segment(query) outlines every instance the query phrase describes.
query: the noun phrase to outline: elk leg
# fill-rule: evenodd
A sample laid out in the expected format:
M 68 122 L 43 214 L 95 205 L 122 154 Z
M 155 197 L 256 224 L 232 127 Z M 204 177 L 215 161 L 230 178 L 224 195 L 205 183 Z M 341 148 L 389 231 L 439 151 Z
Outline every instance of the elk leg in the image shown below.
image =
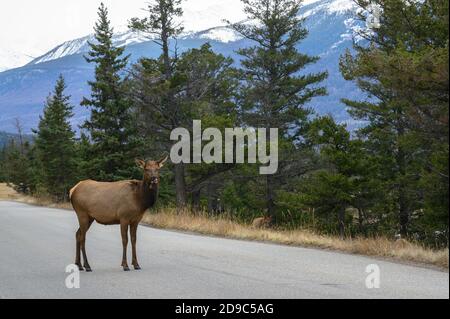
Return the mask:
M 128 235 L 128 228 L 129 224 L 125 222 L 121 222 L 121 232 L 123 248 L 123 253 L 122 264 L 121 266 L 123 267 L 124 271 L 128 271 L 130 270 L 128 265 L 127 262 L 127 255 Z
M 137 233 L 138 223 L 135 223 L 130 226 L 130 230 L 132 247 L 132 265 L 133 265 L 135 270 L 139 270 L 141 269 L 138 262 L 137 258 L 136 249 Z
M 86 225 L 82 227 L 81 226 L 80 240 L 81 248 L 83 256 L 84 266 L 86 272 L 90 272 L 92 271 L 88 261 L 86 252 L 85 245 L 86 234 L 93 222 L 93 219 L 90 219 Z
M 83 271 L 85 269 L 82 267 L 80 253 L 81 245 L 81 241 L 80 237 L 81 233 L 81 230 L 80 227 L 76 233 L 76 256 L 75 265 L 77 265 L 80 271 Z

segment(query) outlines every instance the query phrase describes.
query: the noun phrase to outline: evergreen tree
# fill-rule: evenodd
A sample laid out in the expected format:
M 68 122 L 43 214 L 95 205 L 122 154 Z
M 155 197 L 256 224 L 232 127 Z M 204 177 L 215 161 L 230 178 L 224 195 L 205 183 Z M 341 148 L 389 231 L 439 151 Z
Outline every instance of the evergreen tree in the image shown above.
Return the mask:
M 147 10 L 149 16 L 143 19 L 133 18 L 131 19 L 129 25 L 132 30 L 141 32 L 149 37 L 154 42 L 163 48 L 161 57 L 164 65 L 163 73 L 166 79 L 170 78 L 173 71 L 173 59 L 170 54 L 170 40 L 175 38 L 183 31 L 183 27 L 175 20 L 183 15 L 183 11 L 181 7 L 182 0 L 154 0 L 149 3 Z
M 375 202 L 383 200 L 379 182 L 373 173 L 378 170 L 378 161 L 366 151 L 365 143 L 358 139 L 352 139 L 345 125 L 337 125 L 331 117 L 326 116 L 315 119 L 311 124 L 307 134 L 307 140 L 318 150 L 323 162 L 320 170 L 313 172 L 307 182 L 303 181 L 301 187 L 301 201 L 314 208 L 319 214 L 328 215 L 333 212 L 336 218 L 340 236 L 344 237 L 348 219 L 352 220 L 353 216 L 346 216 L 346 212 L 350 209 L 358 211 L 359 232 L 366 233 L 365 223 L 369 213 L 373 211 Z
M 144 114 L 148 110 L 152 113 L 158 113 L 159 115 L 153 122 L 159 126 L 160 131 L 164 132 L 167 141 L 170 140 L 167 131 L 171 131 L 176 128 L 180 127 L 183 117 L 180 107 L 175 99 L 175 90 L 172 89 L 171 82 L 176 66 L 176 62 L 178 58 L 175 47 L 175 54 L 171 56 L 171 40 L 175 39 L 183 31 L 183 27 L 175 20 L 183 15 L 183 11 L 181 8 L 181 0 L 154 0 L 149 3 L 147 8 L 148 16 L 143 19 L 135 18 L 131 19 L 129 25 L 132 30 L 137 31 L 145 35 L 161 47 L 162 53 L 158 61 L 151 61 L 143 62 L 156 71 L 151 78 L 150 82 L 159 96 L 157 104 L 150 104 L 146 109 L 140 109 Z M 185 207 L 187 201 L 186 171 L 184 163 L 174 164 L 174 172 L 177 208 Z M 166 144 L 157 146 L 165 151 L 171 147 L 170 143 L 164 143 Z M 144 132 L 150 134 L 154 133 L 153 128 L 144 126 Z M 153 64 L 151 67 L 149 63 Z
M 89 81 L 92 93 L 90 98 L 84 98 L 82 105 L 89 107 L 91 111 L 91 118 L 81 127 L 88 131 L 92 143 L 89 153 L 89 170 L 87 174 L 92 178 L 104 181 L 114 181 L 133 177 L 137 172 L 133 165 L 135 157 L 139 155 L 140 140 L 138 136 L 133 115 L 131 111 L 132 106 L 128 94 L 128 79 L 122 79 L 123 73 L 128 61 L 128 56 L 122 57 L 125 48 L 114 47 L 112 42 L 113 32 L 108 19 L 108 11 L 102 2 L 98 12 L 99 19 L 95 26 L 95 43 L 89 43 L 91 50 L 85 58 L 87 62 L 96 64 L 95 73 L 95 81 Z
M 300 0 L 243 0 L 248 19 L 253 23 L 245 23 L 229 24 L 233 29 L 254 43 L 254 46 L 238 50 L 238 54 L 242 57 L 242 77 L 243 83 L 240 94 L 240 103 L 244 123 L 249 126 L 266 128 L 269 132 L 269 128 L 278 128 L 280 135 L 280 173 L 273 175 L 267 175 L 265 179 L 265 201 L 268 214 L 274 217 L 275 211 L 276 191 L 287 176 L 296 176 L 302 169 L 294 165 L 302 161 L 287 154 L 298 153 L 298 144 L 311 111 L 304 106 L 314 97 L 326 94 L 326 89 L 317 85 L 327 77 L 327 72 L 312 74 L 301 74 L 302 70 L 308 65 L 317 61 L 318 57 L 309 56 L 298 51 L 297 46 L 309 34 L 303 25 L 304 19 L 299 17 Z
M 24 143 L 23 145 L 15 139 L 11 139 L 5 148 L 4 153 L 4 161 L 2 165 L 4 171 L 6 182 L 13 184 L 15 189 L 20 192 L 25 193 L 29 193 L 32 188 L 33 177 L 29 175 L 29 171 L 30 163 L 27 156 L 30 146 L 28 142 Z
M 7 178 L 5 166 L 7 155 L 7 150 L 6 145 L 4 145 L 1 147 L 0 156 L 0 182 L 6 182 L 7 180 Z
M 225 136 L 225 128 L 234 127 L 236 123 L 236 106 L 233 99 L 235 91 L 238 85 L 236 70 L 232 66 L 233 60 L 222 55 L 214 53 L 208 42 L 197 49 L 189 50 L 182 54 L 177 62 L 176 69 L 172 80 L 173 86 L 177 88 L 176 99 L 182 113 L 182 126 L 191 128 L 193 120 L 201 119 L 203 128 L 212 127 L 219 129 Z M 188 165 L 186 171 L 186 179 L 187 191 L 191 196 L 193 208 L 199 208 L 202 193 L 206 195 L 209 203 L 217 194 L 218 187 L 223 183 L 223 174 L 233 169 L 235 165 L 229 164 L 204 163 L 193 165 Z M 208 209 L 211 213 L 211 205 Z
M 410 230 L 412 217 L 417 215 L 423 208 L 424 192 L 420 185 L 427 189 L 426 201 L 438 195 L 448 197 L 448 115 L 448 0 L 427 0 L 423 1 L 403 0 L 377 0 L 373 1 L 359 0 L 356 2 L 366 11 L 374 3 L 381 8 L 380 25 L 375 29 L 361 31 L 361 36 L 368 40 L 368 46 L 355 45 L 356 56 L 348 52 L 341 58 L 341 70 L 346 79 L 355 81 L 362 90 L 368 93 L 369 98 L 365 101 L 354 101 L 344 100 L 355 119 L 368 121 L 369 125 L 360 131 L 375 154 L 384 160 L 385 164 L 382 175 L 386 185 L 386 192 L 392 196 L 396 205 L 395 211 L 397 215 L 401 234 L 406 236 Z M 448 207 L 442 214 L 448 216 Z M 426 208 L 431 209 L 434 205 L 427 204 Z M 360 19 L 366 19 L 361 12 Z M 431 196 L 428 192 L 438 192 Z
M 70 97 L 64 94 L 66 87 L 64 79 L 61 75 L 58 79 L 54 90 L 47 100 L 43 116 L 41 116 L 37 131 L 34 131 L 37 135 L 35 143 L 37 154 L 37 158 L 42 169 L 40 172 L 43 186 L 48 193 L 54 196 L 59 200 L 63 200 L 68 198 L 68 192 L 75 182 L 77 165 L 75 157 L 75 142 L 74 138 L 75 134 L 72 129 L 69 121 L 73 115 L 72 111 L 74 107 L 69 104 Z
M 193 120 L 201 119 L 204 127 L 214 127 L 218 128 L 233 127 L 235 117 L 235 105 L 232 100 L 234 91 L 237 85 L 236 70 L 231 67 L 233 60 L 213 52 L 209 44 L 205 44 L 199 48 L 189 50 L 180 55 L 174 66 L 172 75 L 169 80 L 159 81 L 164 75 L 164 65 L 161 59 L 142 59 L 133 67 L 133 86 L 132 93 L 143 130 L 152 139 L 146 144 L 154 149 L 149 148 L 145 151 L 158 152 L 171 147 L 170 134 L 174 128 L 171 121 L 173 114 L 166 113 L 163 107 L 167 96 L 172 95 L 172 105 L 176 106 L 178 127 L 192 128 Z M 219 165 L 195 165 L 189 166 L 185 165 L 183 176 L 185 188 L 185 195 L 192 194 L 198 195 L 199 191 L 204 188 L 208 180 L 227 169 Z M 179 197 L 177 203 L 180 208 Z

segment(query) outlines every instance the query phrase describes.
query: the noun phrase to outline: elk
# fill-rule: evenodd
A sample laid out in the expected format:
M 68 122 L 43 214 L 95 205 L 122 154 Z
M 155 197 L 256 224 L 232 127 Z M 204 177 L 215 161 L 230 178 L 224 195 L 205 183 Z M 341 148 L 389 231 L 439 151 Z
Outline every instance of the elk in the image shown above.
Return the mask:
M 269 227 L 272 222 L 272 217 L 270 216 L 268 217 L 263 217 L 255 218 L 252 223 L 252 227 L 255 228 L 264 228 Z
M 79 228 L 76 234 L 76 259 L 75 264 L 79 267 L 80 271 L 86 270 L 88 273 L 92 271 L 87 258 L 85 246 L 86 234 L 90 227 L 94 221 L 103 225 L 120 225 L 122 239 L 123 251 L 122 266 L 124 271 L 130 271 L 127 261 L 128 229 L 130 229 L 130 233 L 132 248 L 132 264 L 135 270 L 141 270 L 136 255 L 136 236 L 138 226 L 146 210 L 154 206 L 158 196 L 158 191 L 160 180 L 160 171 L 164 164 L 168 160 L 168 156 L 158 161 L 147 161 L 136 159 L 136 163 L 144 172 L 142 181 L 132 180 L 113 182 L 98 182 L 91 180 L 82 181 L 70 190 L 70 199 L 77 216 L 79 223 Z M 80 251 L 82 252 L 84 262 L 83 267 L 81 264 Z

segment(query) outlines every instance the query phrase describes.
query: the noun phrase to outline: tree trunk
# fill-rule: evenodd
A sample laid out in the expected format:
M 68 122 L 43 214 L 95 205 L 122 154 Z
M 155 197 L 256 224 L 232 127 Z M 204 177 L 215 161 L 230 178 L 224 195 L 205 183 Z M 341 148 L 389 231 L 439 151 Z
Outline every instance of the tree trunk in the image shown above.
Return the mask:
M 364 228 L 364 218 L 363 214 L 362 209 L 358 208 L 358 220 L 359 232 L 361 233 L 365 233 Z
M 402 238 L 406 238 L 408 235 L 409 214 L 408 209 L 407 200 L 405 197 L 403 188 L 401 186 L 400 190 L 399 199 L 399 213 L 400 233 L 402 237 Z
M 266 200 L 267 216 L 272 217 L 272 221 L 274 221 L 276 217 L 276 209 L 274 201 L 275 195 L 274 183 L 273 179 L 273 175 L 267 175 L 266 178 Z
M 399 194 L 398 195 L 399 220 L 400 228 L 400 233 L 403 238 L 407 237 L 408 233 L 409 215 L 409 208 L 408 201 L 406 193 L 407 191 L 405 183 L 406 175 L 407 175 L 406 170 L 406 156 L 403 147 L 399 146 L 397 157 L 397 162 L 399 174 L 398 180 L 399 184 L 398 189 Z M 401 128 L 399 131 L 399 136 L 403 136 L 403 131 Z
M 340 238 L 343 240 L 345 237 L 345 206 L 341 206 L 343 207 L 339 209 L 338 217 L 339 223 L 339 228 Z
M 196 191 L 192 192 L 192 209 L 194 213 L 198 212 L 200 209 L 201 189 Z
M 275 194 L 276 188 L 274 175 L 266 175 L 266 202 L 267 216 L 272 218 L 271 219 L 271 224 L 277 223 L 276 222 L 276 215 L 275 198 Z M 266 139 L 267 143 L 269 143 L 270 139 L 270 129 L 271 127 L 275 127 L 277 126 L 270 125 L 270 118 L 267 118 L 266 121 L 265 125 L 266 131 Z M 267 147 L 270 148 L 269 144 L 267 144 Z
M 179 210 L 185 207 L 187 202 L 186 195 L 185 173 L 185 170 L 184 163 L 180 163 L 175 165 L 175 179 L 176 193 L 176 197 L 177 209 Z
M 161 22 L 162 28 L 161 33 L 162 49 L 163 53 L 162 54 L 165 71 L 164 69 L 164 73 L 166 78 L 168 81 L 172 76 L 172 70 L 170 54 L 169 49 L 169 32 L 168 30 L 169 26 L 168 17 L 165 12 L 161 12 Z M 186 207 L 187 203 L 186 185 L 185 176 L 185 163 L 180 163 L 175 165 L 174 173 L 175 175 L 176 197 L 176 201 L 178 213 L 182 209 Z M 168 100 L 166 108 L 168 112 L 174 112 L 174 110 L 171 110 L 173 103 L 174 99 L 170 92 L 168 96 L 167 95 Z M 176 114 L 172 114 L 174 117 L 174 122 L 177 122 Z
M 218 192 L 217 185 L 213 183 L 209 183 L 207 187 L 208 208 L 208 214 L 211 215 L 218 215 L 220 212 L 219 202 L 218 198 L 217 193 Z
M 171 61 L 169 53 L 169 46 L 167 42 L 165 41 L 163 41 L 163 58 L 165 70 L 165 74 L 167 79 L 169 79 L 170 78 L 172 74 L 171 65 Z
M 171 62 L 169 50 L 169 32 L 170 24 L 168 20 L 170 18 L 164 10 L 161 13 L 161 37 L 163 56 L 163 61 L 165 69 L 164 72 L 166 79 L 170 78 L 172 74 L 171 66 Z

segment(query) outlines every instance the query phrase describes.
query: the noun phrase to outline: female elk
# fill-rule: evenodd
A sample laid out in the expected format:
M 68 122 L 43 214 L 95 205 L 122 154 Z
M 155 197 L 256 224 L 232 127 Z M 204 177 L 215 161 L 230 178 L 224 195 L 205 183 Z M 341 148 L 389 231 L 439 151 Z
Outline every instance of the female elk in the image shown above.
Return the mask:
M 140 269 L 136 254 L 136 235 L 138 226 L 146 210 L 152 207 L 156 203 L 160 179 L 159 172 L 168 158 L 167 157 L 159 161 L 150 161 L 136 160 L 136 163 L 144 172 L 142 181 L 132 180 L 109 183 L 98 182 L 90 180 L 83 181 L 77 184 L 70 192 L 70 199 L 73 207 L 77 215 L 80 227 L 76 233 L 76 259 L 75 263 L 82 271 L 84 266 L 85 271 L 90 272 L 91 268 L 87 259 L 85 245 L 86 234 L 94 220 L 103 225 L 120 225 L 122 238 L 123 250 L 122 266 L 125 271 L 130 271 L 127 262 L 128 228 L 130 230 L 132 249 L 132 264 L 136 270 Z M 83 255 L 84 265 L 81 266 L 80 249 Z

